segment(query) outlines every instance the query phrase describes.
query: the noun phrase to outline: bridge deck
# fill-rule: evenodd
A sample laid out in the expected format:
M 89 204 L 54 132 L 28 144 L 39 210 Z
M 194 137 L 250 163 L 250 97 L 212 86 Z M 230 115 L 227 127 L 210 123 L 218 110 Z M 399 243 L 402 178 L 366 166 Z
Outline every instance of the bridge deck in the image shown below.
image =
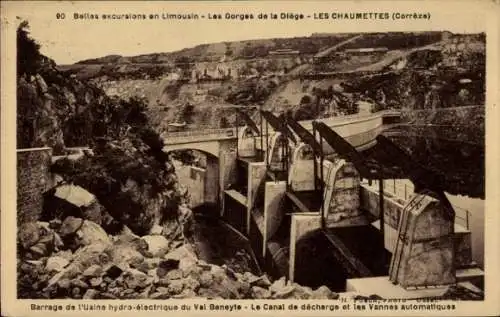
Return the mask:
M 218 129 L 201 129 L 176 132 L 165 132 L 161 134 L 164 141 L 165 145 L 170 145 L 191 143 L 200 142 L 211 140 L 236 139 L 237 137 L 237 132 L 238 128 L 222 128 Z M 329 126 L 334 127 L 339 127 L 366 121 L 379 117 L 392 116 L 396 116 L 400 114 L 400 111 L 385 110 L 374 113 L 364 114 L 358 114 L 342 116 L 316 119 L 323 122 Z M 308 130 L 312 132 L 312 122 L 315 120 L 305 120 L 298 123 Z M 270 126 L 268 131 L 271 135 L 275 132 Z

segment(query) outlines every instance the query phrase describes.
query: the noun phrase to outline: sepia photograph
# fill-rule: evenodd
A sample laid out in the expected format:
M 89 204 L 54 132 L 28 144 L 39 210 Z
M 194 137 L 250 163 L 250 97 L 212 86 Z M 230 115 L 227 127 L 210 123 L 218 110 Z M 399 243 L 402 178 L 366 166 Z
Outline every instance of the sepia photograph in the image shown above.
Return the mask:
M 344 30 L 332 27 L 332 23 L 271 28 L 242 26 L 273 18 L 258 12 L 218 10 L 158 11 L 157 17 L 146 10 L 77 10 L 70 7 L 53 12 L 50 24 L 35 15 L 16 13 L 15 26 L 16 55 L 8 63 L 15 63 L 16 163 L 16 217 L 15 242 L 8 243 L 16 255 L 16 298 L 34 300 L 164 300 L 187 299 L 230 300 L 266 300 L 264 310 L 287 311 L 281 300 L 329 300 L 325 302 L 303 302 L 312 310 L 332 311 L 341 301 L 352 300 L 373 310 L 389 311 L 394 303 L 409 300 L 430 301 L 485 301 L 486 251 L 486 92 L 487 30 L 440 28 L 412 30 Z M 329 13 L 276 12 L 277 20 L 331 20 L 384 19 L 385 14 L 359 16 L 331 9 Z M 108 310 L 107 301 L 75 302 L 82 311 Z M 211 20 L 224 20 L 225 25 L 205 36 L 194 30 L 218 23 Z M 209 301 L 194 310 L 228 310 Z M 31 303 L 31 310 L 48 310 L 45 306 Z M 432 308 L 450 309 L 449 303 Z M 408 310 L 419 308 L 408 301 Z M 431 19 L 424 14 L 413 19 Z

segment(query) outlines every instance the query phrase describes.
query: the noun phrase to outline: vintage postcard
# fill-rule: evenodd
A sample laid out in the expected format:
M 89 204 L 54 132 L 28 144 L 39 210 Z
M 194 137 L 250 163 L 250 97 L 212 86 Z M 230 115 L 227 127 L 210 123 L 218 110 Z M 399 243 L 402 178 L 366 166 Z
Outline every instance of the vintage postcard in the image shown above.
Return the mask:
M 499 315 L 499 180 L 498 101 L 499 3 L 495 1 L 274 1 L 122 1 L 2 1 L 1 6 L 2 47 L 1 60 L 1 275 L 2 316 L 232 315 L 365 316 L 379 315 L 452 316 Z

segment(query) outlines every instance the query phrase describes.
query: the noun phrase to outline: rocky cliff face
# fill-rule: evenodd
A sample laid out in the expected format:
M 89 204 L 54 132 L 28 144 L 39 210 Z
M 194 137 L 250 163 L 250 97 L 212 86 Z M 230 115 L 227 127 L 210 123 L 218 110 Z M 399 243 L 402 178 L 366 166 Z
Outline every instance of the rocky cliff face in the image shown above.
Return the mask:
M 58 175 L 62 183 L 79 185 L 94 195 L 103 207 L 99 221 L 108 232 L 116 232 L 126 226 L 137 234 L 147 234 L 155 226 L 163 226 L 166 236 L 173 241 L 183 239 L 184 223 L 179 220 L 190 216 L 181 206 L 185 201 L 179 191 L 175 170 L 168 157 L 162 150 L 163 143 L 158 134 L 151 128 L 145 113 L 146 105 L 141 99 L 133 98 L 125 101 L 118 98 L 110 98 L 100 89 L 93 85 L 61 73 L 57 70 L 54 62 L 39 53 L 39 46 L 28 34 L 27 24 L 22 24 L 18 31 L 18 92 L 17 96 L 18 120 L 17 130 L 18 140 L 18 148 L 39 147 L 46 146 L 51 147 L 55 156 L 69 154 L 67 147 L 86 146 L 91 149 L 75 159 L 70 156 L 58 160 L 51 168 L 51 172 Z M 70 206 L 68 212 L 55 212 L 50 205 L 45 204 L 45 210 L 39 214 L 46 219 L 50 215 L 72 215 Z M 100 219 L 109 216 L 114 219 L 111 224 Z M 46 193 L 48 199 L 54 193 L 50 191 Z
M 311 52 L 302 47 L 298 39 L 280 39 L 291 46 L 298 45 L 299 55 L 294 57 L 276 57 L 265 50 L 251 58 L 238 55 L 226 56 L 222 50 L 216 61 L 207 62 L 200 54 L 189 56 L 189 49 L 176 53 L 155 54 L 140 57 L 141 62 L 124 62 L 120 59 L 98 59 L 65 67 L 65 71 L 79 78 L 87 76 L 108 94 L 128 98 L 135 96 L 144 97 L 148 100 L 150 117 L 154 119 L 154 125 L 162 130 L 168 129 L 168 124 L 174 122 L 187 122 L 186 129 L 195 129 L 199 127 L 214 128 L 235 124 L 237 117 L 232 114 L 230 106 L 263 105 L 264 109 L 279 112 L 291 111 L 298 119 L 312 119 L 317 114 L 312 110 L 320 108 L 320 116 L 348 114 L 356 111 L 355 103 L 367 101 L 374 105 L 372 109 L 397 108 L 416 109 L 449 107 L 484 103 L 485 42 L 484 34 L 461 35 L 431 33 L 427 34 L 368 34 L 344 48 L 387 47 L 389 51 L 358 57 L 345 54 L 324 62 L 314 63 Z M 329 71 L 345 72 L 352 71 L 351 75 L 328 78 L 314 78 L 314 74 Z M 224 110 L 225 121 L 216 120 L 209 114 Z M 170 68 L 164 68 L 162 73 L 151 73 L 150 68 L 168 64 Z M 182 110 L 188 104 L 192 106 L 192 110 L 186 117 Z M 130 72 L 139 70 L 142 77 L 130 76 Z M 176 57 L 187 63 L 176 64 Z M 231 76 L 222 79 L 231 70 Z M 471 81 L 467 83 L 459 82 L 465 79 Z M 227 44 L 232 47 L 239 43 Z M 252 114 L 256 110 L 248 109 Z

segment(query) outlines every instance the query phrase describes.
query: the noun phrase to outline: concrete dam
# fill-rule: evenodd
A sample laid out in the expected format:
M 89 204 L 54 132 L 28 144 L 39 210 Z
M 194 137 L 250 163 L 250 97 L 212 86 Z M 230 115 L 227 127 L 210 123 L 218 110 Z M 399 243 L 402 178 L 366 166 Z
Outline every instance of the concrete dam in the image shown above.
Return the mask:
M 472 259 L 470 231 L 463 215 L 459 215 L 444 195 L 439 179 L 416 162 L 389 140 L 380 135 L 383 130 L 398 124 L 399 113 L 395 111 L 296 122 L 286 116 L 276 117 L 270 112 L 262 111 L 259 125 L 243 114 L 244 126 L 226 129 L 164 133 L 165 152 L 190 149 L 206 153 L 206 164 L 204 168 L 190 166 L 183 180 L 191 195 L 191 208 L 202 212 L 207 205 L 219 213 L 215 216 L 238 232 L 248 241 L 257 266 L 274 278 L 285 277 L 290 281 L 313 287 L 325 285 L 338 292 L 354 291 L 378 294 L 385 298 L 414 298 L 436 296 L 443 293 L 446 287 L 463 281 L 482 286 L 483 273 Z M 416 186 L 402 197 L 388 191 L 389 184 L 410 180 Z

